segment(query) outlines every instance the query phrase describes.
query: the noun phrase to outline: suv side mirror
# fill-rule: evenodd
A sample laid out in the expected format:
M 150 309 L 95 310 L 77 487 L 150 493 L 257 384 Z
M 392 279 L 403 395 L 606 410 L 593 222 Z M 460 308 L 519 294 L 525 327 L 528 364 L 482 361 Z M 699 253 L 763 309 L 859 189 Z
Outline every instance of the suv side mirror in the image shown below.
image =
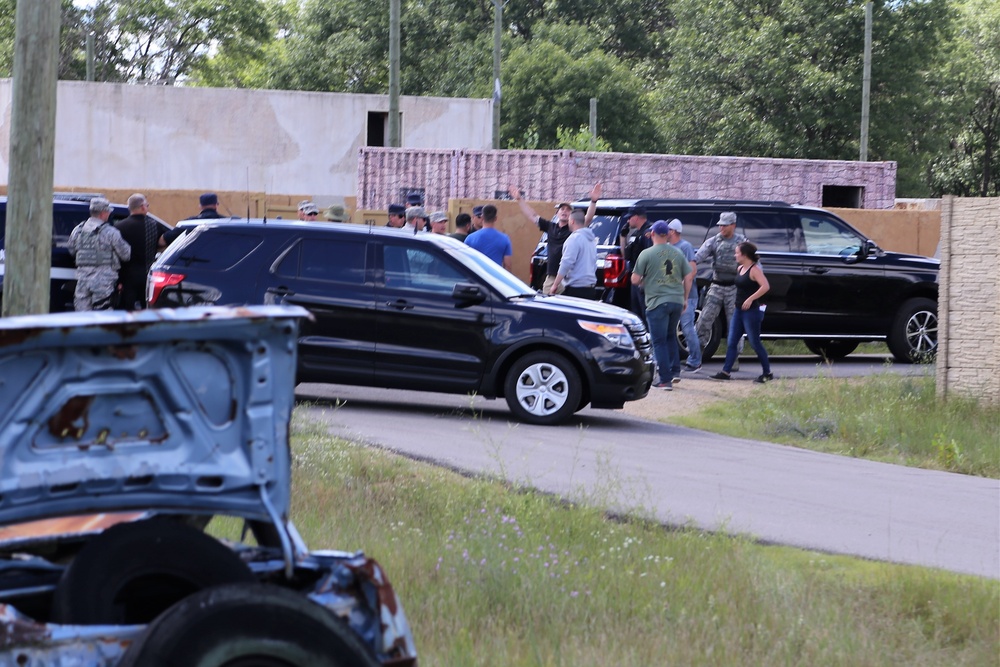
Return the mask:
M 481 286 L 470 283 L 457 283 L 453 289 L 452 298 L 457 302 L 456 307 L 461 308 L 482 303 L 486 300 L 486 295 Z
M 869 256 L 878 254 L 879 248 L 875 241 L 870 239 L 866 239 L 859 252 L 859 258 L 863 259 Z

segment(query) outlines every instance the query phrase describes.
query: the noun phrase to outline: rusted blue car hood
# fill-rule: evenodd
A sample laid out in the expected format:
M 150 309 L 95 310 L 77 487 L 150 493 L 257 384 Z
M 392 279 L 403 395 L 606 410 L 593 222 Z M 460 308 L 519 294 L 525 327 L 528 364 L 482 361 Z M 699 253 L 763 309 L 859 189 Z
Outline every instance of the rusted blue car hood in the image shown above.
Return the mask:
M 292 411 L 298 319 L 309 315 L 298 307 L 258 306 L 241 308 L 198 308 L 154 311 L 70 313 L 0 319 L 0 525 L 64 515 L 136 509 L 231 514 L 259 520 L 288 519 L 290 489 L 289 419 Z

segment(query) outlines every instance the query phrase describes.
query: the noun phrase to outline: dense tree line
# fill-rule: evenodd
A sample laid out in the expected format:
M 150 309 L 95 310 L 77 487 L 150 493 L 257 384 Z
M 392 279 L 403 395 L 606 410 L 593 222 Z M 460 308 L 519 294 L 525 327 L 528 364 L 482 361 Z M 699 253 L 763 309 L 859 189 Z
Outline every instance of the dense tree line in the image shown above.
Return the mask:
M 555 148 L 587 146 L 580 133 L 589 121 L 589 98 L 599 98 L 600 148 L 614 151 L 841 159 L 859 158 L 865 2 L 861 0 L 508 0 L 504 12 L 501 145 L 516 148 Z M 65 79 L 85 78 L 85 34 L 96 35 L 97 80 L 110 81 L 385 94 L 388 87 L 388 5 L 382 0 L 100 0 L 85 9 L 63 0 L 60 76 Z M 1000 4 L 992 0 L 875 0 L 869 159 L 899 162 L 898 196 L 1000 196 Z M 401 86 L 403 94 L 486 98 L 492 96 L 493 0 L 402 0 Z M 0 0 L 0 74 L 10 74 L 15 0 Z

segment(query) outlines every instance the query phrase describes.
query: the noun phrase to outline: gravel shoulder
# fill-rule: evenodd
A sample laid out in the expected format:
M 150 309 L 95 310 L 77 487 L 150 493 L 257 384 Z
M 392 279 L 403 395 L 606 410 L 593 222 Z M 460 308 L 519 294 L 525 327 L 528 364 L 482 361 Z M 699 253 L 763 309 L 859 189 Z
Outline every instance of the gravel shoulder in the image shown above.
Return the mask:
M 755 389 L 759 390 L 763 388 L 753 383 L 751 377 L 741 378 L 728 381 L 715 381 L 708 379 L 707 374 L 685 374 L 680 382 L 676 383 L 672 391 L 651 388 L 648 396 L 642 400 L 627 402 L 624 407 L 624 412 L 630 415 L 652 420 L 659 420 L 672 416 L 693 414 L 712 403 L 750 395 Z

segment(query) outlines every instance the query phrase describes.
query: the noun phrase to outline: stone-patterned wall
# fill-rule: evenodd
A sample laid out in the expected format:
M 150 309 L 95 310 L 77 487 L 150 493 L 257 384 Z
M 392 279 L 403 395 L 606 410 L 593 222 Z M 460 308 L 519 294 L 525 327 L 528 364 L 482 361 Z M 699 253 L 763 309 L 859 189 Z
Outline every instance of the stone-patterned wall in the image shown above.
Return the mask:
M 380 210 L 401 199 L 401 193 L 414 188 L 423 189 L 428 207 L 443 210 L 449 199 L 475 198 L 492 199 L 512 185 L 520 185 L 529 200 L 573 200 L 586 197 L 595 182 L 601 181 L 605 198 L 663 197 L 780 200 L 795 204 L 822 206 L 823 186 L 862 187 L 861 209 L 892 209 L 895 201 L 896 162 L 869 162 L 603 153 L 564 151 L 492 151 L 401 149 L 364 147 L 359 149 L 357 194 L 359 208 Z
M 952 393 L 976 397 L 985 403 L 1000 404 L 1000 272 L 997 267 L 997 246 L 994 240 L 1000 236 L 1000 198 L 964 198 L 945 197 L 942 208 L 940 293 L 939 304 L 939 351 L 936 362 L 937 395 L 945 397 Z

